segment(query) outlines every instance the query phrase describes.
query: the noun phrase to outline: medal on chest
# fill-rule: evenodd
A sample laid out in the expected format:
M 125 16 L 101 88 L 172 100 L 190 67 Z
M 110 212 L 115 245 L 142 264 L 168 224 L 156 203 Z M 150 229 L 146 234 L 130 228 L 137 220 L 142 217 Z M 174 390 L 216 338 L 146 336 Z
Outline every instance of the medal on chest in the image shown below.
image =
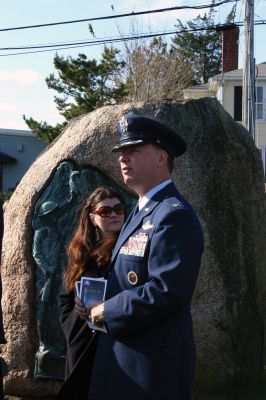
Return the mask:
M 119 253 L 120 254 L 135 256 L 142 257 L 144 256 L 145 250 L 148 240 L 148 235 L 145 234 L 147 233 L 142 232 L 140 233 L 130 237 L 126 245 L 122 246 Z
M 133 271 L 129 271 L 127 275 L 128 282 L 132 285 L 136 285 L 138 281 L 138 277 L 136 273 Z

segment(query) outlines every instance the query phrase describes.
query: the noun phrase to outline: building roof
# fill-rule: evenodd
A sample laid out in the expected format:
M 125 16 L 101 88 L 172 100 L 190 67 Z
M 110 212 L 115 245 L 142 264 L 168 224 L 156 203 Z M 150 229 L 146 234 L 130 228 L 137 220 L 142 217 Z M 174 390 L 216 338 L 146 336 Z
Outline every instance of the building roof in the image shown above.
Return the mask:
M 211 80 L 225 80 L 223 79 L 232 80 L 242 80 L 243 76 L 243 69 L 239 69 L 235 70 L 224 73 L 219 74 L 209 79 Z M 262 62 L 264 63 L 258 64 L 257 63 L 256 68 L 255 73 L 256 79 L 266 79 L 266 62 Z
M 27 137 L 31 137 L 36 138 L 36 136 L 32 131 L 28 130 L 10 129 L 6 129 L 0 128 L 0 135 L 17 136 Z
M 201 84 L 190 87 L 183 89 L 183 93 L 185 93 L 189 91 L 201 92 L 202 91 L 208 91 L 212 92 L 216 90 L 215 89 L 217 85 L 217 81 L 230 80 L 242 80 L 243 78 L 243 69 L 236 69 L 238 70 L 229 71 L 229 72 L 216 75 L 209 79 L 209 82 L 205 84 Z M 257 71 L 256 72 L 256 79 L 266 79 L 266 62 L 262 62 L 264 63 L 257 64 L 256 67 Z
M 199 84 L 194 86 L 188 87 L 184 89 L 183 88 L 183 92 L 185 90 L 203 90 L 205 91 L 209 89 L 209 84 L 207 83 L 201 83 L 203 84 Z

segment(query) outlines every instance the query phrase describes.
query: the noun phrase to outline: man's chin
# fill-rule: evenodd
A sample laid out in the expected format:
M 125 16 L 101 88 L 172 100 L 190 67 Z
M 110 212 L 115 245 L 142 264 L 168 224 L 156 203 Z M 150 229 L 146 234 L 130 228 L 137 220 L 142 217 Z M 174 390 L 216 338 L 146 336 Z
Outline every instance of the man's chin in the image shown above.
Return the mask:
M 124 175 L 123 178 L 125 184 L 130 185 L 130 182 L 132 182 L 132 178 L 130 176 Z

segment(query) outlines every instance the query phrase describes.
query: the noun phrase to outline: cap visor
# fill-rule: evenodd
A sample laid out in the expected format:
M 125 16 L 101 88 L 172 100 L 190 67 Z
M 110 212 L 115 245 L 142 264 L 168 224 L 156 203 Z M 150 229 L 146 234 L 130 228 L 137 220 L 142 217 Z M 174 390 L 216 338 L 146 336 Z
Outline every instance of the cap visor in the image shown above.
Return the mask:
M 143 140 L 129 140 L 131 141 L 126 141 L 122 142 L 115 146 L 112 150 L 112 152 L 118 152 L 125 148 L 134 146 L 143 144 L 146 142 Z

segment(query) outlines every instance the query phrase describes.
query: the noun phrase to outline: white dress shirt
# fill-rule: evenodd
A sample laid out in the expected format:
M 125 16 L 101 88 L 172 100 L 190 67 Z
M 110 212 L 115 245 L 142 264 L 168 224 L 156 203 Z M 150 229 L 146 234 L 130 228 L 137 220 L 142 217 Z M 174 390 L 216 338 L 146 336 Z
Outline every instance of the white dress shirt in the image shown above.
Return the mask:
M 154 187 L 145 194 L 144 195 L 143 197 L 139 198 L 138 204 L 139 208 L 139 210 L 141 210 L 155 194 L 161 190 L 170 183 L 173 181 L 171 179 L 167 179 L 167 180 Z

